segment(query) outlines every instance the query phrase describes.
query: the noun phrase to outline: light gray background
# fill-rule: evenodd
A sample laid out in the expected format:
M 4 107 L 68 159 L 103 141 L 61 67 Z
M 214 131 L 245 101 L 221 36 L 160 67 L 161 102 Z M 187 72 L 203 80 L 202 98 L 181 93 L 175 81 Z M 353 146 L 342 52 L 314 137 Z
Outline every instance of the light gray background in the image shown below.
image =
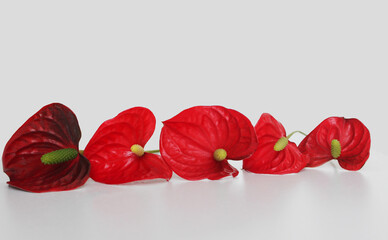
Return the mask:
M 255 124 L 262 112 L 269 112 L 282 122 L 288 132 L 299 130 L 308 132 L 328 116 L 357 117 L 370 129 L 372 137 L 371 157 L 360 172 L 348 172 L 341 169 L 336 162 L 288 176 L 255 175 L 242 172 L 236 179 L 190 182 L 174 177 L 169 183 L 155 182 L 110 186 L 88 181 L 84 187 L 71 192 L 32 194 L 8 188 L 5 183 L 8 179 L 5 174 L 0 174 L 0 237 L 6 239 L 99 239 L 116 238 L 147 239 L 356 239 L 388 239 L 388 197 L 387 128 L 388 31 L 388 4 L 386 0 L 272 1 L 76 1 L 0 1 L 0 150 L 18 127 L 43 106 L 52 102 L 60 102 L 68 106 L 77 114 L 84 135 L 79 146 L 83 148 L 101 123 L 129 107 L 142 106 L 152 109 L 158 121 L 155 133 L 146 148 L 157 149 L 162 122 L 190 106 L 216 104 L 239 110 Z M 297 136 L 291 140 L 298 142 L 302 139 Z

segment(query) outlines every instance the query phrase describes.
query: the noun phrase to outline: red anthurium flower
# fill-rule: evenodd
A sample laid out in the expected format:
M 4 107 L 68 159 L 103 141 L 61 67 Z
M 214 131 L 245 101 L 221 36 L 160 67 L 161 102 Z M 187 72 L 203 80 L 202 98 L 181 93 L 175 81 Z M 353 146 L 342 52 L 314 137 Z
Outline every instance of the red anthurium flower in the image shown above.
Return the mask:
M 301 152 L 309 156 L 310 162 L 306 165 L 309 167 L 316 167 L 332 159 L 337 159 L 341 167 L 348 170 L 359 170 L 365 163 L 369 156 L 370 146 L 371 142 L 369 130 L 357 119 L 348 119 L 341 117 L 330 117 L 325 120 L 316 127 L 298 146 Z
M 82 185 L 88 180 L 90 165 L 87 159 L 78 153 L 78 145 L 81 135 L 77 119 L 73 112 L 64 105 L 58 103 L 54 103 L 44 107 L 24 123 L 14 134 L 5 146 L 2 159 L 4 172 L 9 176 L 10 180 L 8 184 L 14 187 L 33 192 L 40 192 L 70 190 L 78 187 Z
M 114 118 L 106 121 L 100 126 L 84 150 L 84 155 L 91 161 L 91 168 L 90 177 L 96 181 L 109 184 L 117 184 L 140 180 L 163 178 L 168 180 L 172 177 L 172 172 L 168 165 L 163 160 L 160 155 L 144 152 L 144 146 L 153 134 L 156 123 L 155 117 L 151 111 L 146 108 L 140 107 L 135 107 L 122 112 Z
M 164 122 L 164 126 L 161 131 L 160 144 L 161 155 L 171 167 L 173 171 L 183 178 L 190 180 L 209 179 L 214 180 L 229 176 L 238 176 L 238 171 L 227 162 L 226 159 L 240 160 L 249 156 L 253 153 L 257 146 L 257 139 L 251 122 L 243 115 L 237 111 L 218 106 L 196 106 L 183 111 L 174 117 Z
M 306 166 L 308 160 L 299 150 L 295 143 L 291 142 L 288 140 L 293 133 L 286 137 L 286 132 L 282 124 L 279 122 L 268 113 L 263 113 L 255 127 L 255 131 L 258 139 L 258 146 L 254 154 L 250 157 L 244 160 L 243 161 L 243 169 L 255 173 L 280 174 L 297 173 Z

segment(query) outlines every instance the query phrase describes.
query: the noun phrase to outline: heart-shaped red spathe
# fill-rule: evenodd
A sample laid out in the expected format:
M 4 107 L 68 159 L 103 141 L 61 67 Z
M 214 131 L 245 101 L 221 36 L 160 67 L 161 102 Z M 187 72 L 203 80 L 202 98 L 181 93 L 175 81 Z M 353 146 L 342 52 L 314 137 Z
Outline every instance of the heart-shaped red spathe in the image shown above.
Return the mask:
M 257 146 L 257 139 L 251 122 L 243 115 L 237 111 L 219 106 L 197 106 L 185 110 L 174 117 L 164 122 L 160 138 L 160 147 L 161 155 L 171 167 L 176 174 L 188 180 L 192 180 L 209 179 L 214 180 L 229 176 L 238 176 L 238 171 L 227 162 L 227 159 L 237 160 L 241 160 L 251 155 L 255 150 Z M 215 160 L 214 156 L 216 149 L 222 149 L 226 151 L 226 159 L 219 161 Z
M 141 180 L 160 178 L 168 180 L 172 177 L 172 172 L 170 168 L 159 155 L 146 152 L 140 157 L 131 151 L 131 147 L 136 144 L 142 147 L 148 142 L 154 131 L 156 123 L 155 117 L 149 109 L 141 107 L 135 107 L 122 112 L 112 119 L 105 121 L 98 129 L 84 150 L 84 155 L 88 158 L 91 163 L 91 169 L 90 176 L 94 181 L 110 184 L 118 184 Z
M 269 114 L 264 112 L 255 126 L 255 130 L 258 140 L 258 147 L 252 156 L 243 160 L 243 169 L 254 173 L 277 174 L 297 173 L 305 167 L 308 161 L 307 157 L 300 152 L 295 143 L 288 141 L 288 143 L 283 150 L 277 151 L 274 150 L 274 145 L 278 142 L 280 138 L 286 137 L 286 132 L 282 124 Z
M 303 140 L 298 146 L 301 152 L 309 156 L 310 160 L 307 166 L 310 167 L 314 167 L 319 166 L 334 158 L 331 151 L 333 140 L 339 140 L 341 151 L 339 156 L 337 159 L 341 167 L 348 170 L 360 170 L 369 157 L 369 155 L 371 140 L 369 131 L 363 123 L 357 119 L 354 118 L 348 119 L 341 117 L 329 117 L 321 123 L 310 133 Z
M 28 191 L 36 192 L 60 191 L 73 189 L 82 185 L 88 180 L 90 165 L 87 159 L 79 153 L 76 158 L 66 162 L 49 165 L 42 164 L 41 157 L 45 154 L 54 151 L 66 148 L 72 148 L 78 150 L 78 145 L 81 135 L 81 133 L 76 116 L 70 109 L 63 105 L 58 103 L 54 103 L 44 107 L 25 122 L 14 134 L 5 146 L 2 159 L 4 172 L 9 176 L 10 180 L 8 184 L 14 187 Z

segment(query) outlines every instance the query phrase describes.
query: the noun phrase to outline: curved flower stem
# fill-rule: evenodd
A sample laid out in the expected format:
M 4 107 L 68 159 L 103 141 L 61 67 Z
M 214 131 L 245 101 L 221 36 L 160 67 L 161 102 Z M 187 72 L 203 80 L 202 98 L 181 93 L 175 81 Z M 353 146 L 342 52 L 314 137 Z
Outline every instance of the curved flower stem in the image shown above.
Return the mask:
M 291 136 L 292 137 L 293 134 L 298 133 L 302 134 L 302 135 L 306 136 L 308 135 L 300 131 L 295 131 L 293 132 L 288 135 L 287 134 L 287 138 L 288 140 Z
M 156 150 L 152 150 L 144 151 L 147 153 L 158 153 L 161 151 L 158 149 Z

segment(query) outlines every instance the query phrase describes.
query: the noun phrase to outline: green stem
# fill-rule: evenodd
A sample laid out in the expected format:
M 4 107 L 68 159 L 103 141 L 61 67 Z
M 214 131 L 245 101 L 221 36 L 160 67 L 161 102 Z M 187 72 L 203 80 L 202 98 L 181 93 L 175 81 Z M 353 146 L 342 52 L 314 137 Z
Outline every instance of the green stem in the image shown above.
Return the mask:
M 150 150 L 144 152 L 151 153 L 158 153 L 161 151 L 158 149 L 156 150 Z
M 296 133 L 300 133 L 305 136 L 306 136 L 308 135 L 300 131 L 295 131 L 293 132 L 288 135 L 287 134 L 287 138 L 288 140 L 291 136 L 292 138 L 292 135 Z

